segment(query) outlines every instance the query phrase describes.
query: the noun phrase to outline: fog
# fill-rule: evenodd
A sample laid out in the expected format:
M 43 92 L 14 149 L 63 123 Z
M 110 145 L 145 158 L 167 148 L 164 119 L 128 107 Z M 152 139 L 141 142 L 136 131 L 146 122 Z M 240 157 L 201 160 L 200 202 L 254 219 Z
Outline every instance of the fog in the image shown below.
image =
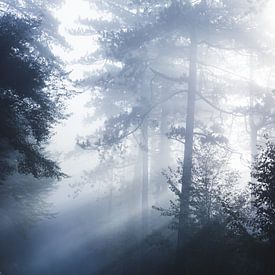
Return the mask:
M 2 0 L 0 4 L 0 218 L 0 274 L 9 275 L 140 274 L 200 274 L 275 274 L 275 201 L 274 197 L 275 183 L 275 65 L 274 1 L 201 0 L 197 1 L 181 0 L 116 0 Z

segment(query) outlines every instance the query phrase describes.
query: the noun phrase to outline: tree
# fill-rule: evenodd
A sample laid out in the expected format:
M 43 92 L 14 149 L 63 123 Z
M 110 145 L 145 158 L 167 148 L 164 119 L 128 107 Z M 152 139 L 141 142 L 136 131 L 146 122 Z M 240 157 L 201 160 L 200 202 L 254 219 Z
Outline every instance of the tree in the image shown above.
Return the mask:
M 237 196 L 234 190 L 236 188 L 238 176 L 237 172 L 229 168 L 230 155 L 227 150 L 223 147 L 223 142 L 218 142 L 210 137 L 206 138 L 195 138 L 193 165 L 192 168 L 192 184 L 190 188 L 190 215 L 189 222 L 193 233 L 196 228 L 200 228 L 215 221 L 222 221 L 224 218 L 223 208 L 221 202 L 227 200 L 229 196 L 232 203 Z M 176 168 L 170 168 L 164 172 L 171 191 L 177 196 L 175 201 L 170 200 L 170 208 L 166 209 L 154 207 L 162 211 L 162 214 L 176 217 L 175 225 L 177 229 L 179 225 L 180 205 L 181 194 L 180 189 L 182 182 L 182 177 L 183 169 L 182 160 L 179 160 Z M 187 235 L 191 235 L 189 231 Z
M 22 1 L 7 1 L 5 6 L 1 0 L 0 29 L 0 142 L 0 193 L 1 203 L 0 207 L 1 225 L 1 233 L 6 232 L 1 237 L 1 246 L 5 247 L 9 242 L 9 249 L 2 249 L 0 258 L 2 271 L 6 272 L 11 262 L 12 257 L 16 255 L 15 248 L 12 244 L 19 232 L 26 236 L 30 227 L 36 224 L 39 220 L 55 216 L 51 211 L 51 205 L 47 200 L 54 187 L 52 178 L 60 179 L 65 176 L 55 161 L 51 159 L 46 150 L 46 146 L 52 134 L 53 127 L 61 120 L 65 118 L 63 100 L 67 93 L 63 88 L 65 77 L 60 60 L 51 52 L 51 45 L 57 42 L 54 32 L 55 28 L 50 20 L 46 22 L 54 28 L 44 28 L 45 18 L 36 10 L 31 12 Z M 11 8 L 13 2 L 15 7 Z
M 275 111 L 273 106 L 275 102 L 274 95 L 271 91 L 272 87 L 262 87 L 253 83 L 253 74 L 255 74 L 253 66 L 253 62 L 251 59 L 250 77 L 249 106 L 248 115 L 249 113 L 249 120 L 248 118 L 249 126 L 250 141 L 251 153 L 251 163 L 253 163 L 253 159 L 257 154 L 257 146 L 259 141 L 263 140 L 265 134 L 272 133 L 272 129 L 275 123 Z M 272 59 L 273 57 L 271 54 L 270 58 Z M 250 58 L 253 59 L 253 57 Z
M 256 222 L 260 231 L 260 236 L 270 242 L 270 244 L 274 246 L 275 240 L 275 146 L 273 142 L 268 140 L 265 147 L 261 147 L 261 151 L 256 158 L 253 166 L 252 175 L 255 180 L 250 183 L 253 199 L 252 203 L 255 207 L 256 211 Z
M 215 115 L 237 115 L 242 118 L 243 114 L 227 110 L 220 106 L 219 100 L 227 97 L 231 98 L 230 81 L 221 80 L 222 73 L 211 74 L 207 72 L 211 66 L 223 70 L 222 65 L 220 68 L 221 58 L 216 54 L 225 51 L 243 51 L 247 48 L 258 48 L 259 44 L 255 36 L 251 35 L 251 29 L 256 30 L 251 18 L 256 9 L 263 3 L 252 1 L 240 6 L 237 1 L 176 1 L 161 3 L 142 2 L 130 1 L 125 4 L 120 2 L 113 4 L 108 1 L 103 1 L 101 9 L 116 13 L 113 19 L 114 26 L 108 24 L 107 31 L 98 31 L 105 59 L 118 69 L 105 71 L 99 82 L 92 79 L 91 82 L 99 84 L 101 93 L 99 98 L 109 102 L 115 97 L 117 107 L 125 106 L 126 111 L 121 114 L 107 117 L 105 129 L 110 130 L 105 132 L 101 141 L 106 144 L 118 144 L 147 125 L 148 117 L 152 117 L 160 102 L 171 100 L 175 106 L 180 105 L 181 122 L 184 126 L 183 172 L 182 174 L 180 220 L 178 243 L 180 248 L 184 243 L 190 215 L 190 191 L 192 180 L 193 145 L 195 130 L 200 128 L 200 120 L 206 123 L 207 117 L 200 117 L 196 108 L 200 102 L 215 111 Z M 160 91 L 164 86 L 159 79 L 165 82 L 173 83 L 166 91 L 167 97 L 163 98 Z M 151 91 L 148 86 L 149 80 L 157 86 L 153 99 L 149 100 Z M 175 66 L 179 62 L 181 73 L 177 78 L 173 74 L 177 73 Z M 92 21 L 85 21 L 92 26 L 97 30 L 98 24 Z M 209 58 L 213 63 L 204 63 Z M 229 91 L 229 95 L 225 95 L 225 91 Z M 170 92 L 177 88 L 175 93 Z M 177 98 L 180 103 L 176 102 Z M 147 145 L 146 141 L 142 142 Z
M 32 174 L 35 178 L 44 177 L 55 177 L 59 178 L 65 175 L 60 170 L 56 163 L 48 158 L 44 151 L 44 146 L 50 136 L 52 127 L 65 116 L 61 113 L 62 105 L 61 98 L 64 93 L 61 88 L 61 83 L 58 79 L 64 78 L 63 73 L 58 61 L 49 50 L 45 47 L 41 38 L 42 33 L 39 20 L 23 18 L 18 17 L 12 14 L 1 15 L 0 33 L 1 41 L 0 72 L 1 106 L 0 111 L 1 123 L 0 121 L 1 161 L 1 175 L 2 181 L 7 175 L 17 172 L 25 174 Z

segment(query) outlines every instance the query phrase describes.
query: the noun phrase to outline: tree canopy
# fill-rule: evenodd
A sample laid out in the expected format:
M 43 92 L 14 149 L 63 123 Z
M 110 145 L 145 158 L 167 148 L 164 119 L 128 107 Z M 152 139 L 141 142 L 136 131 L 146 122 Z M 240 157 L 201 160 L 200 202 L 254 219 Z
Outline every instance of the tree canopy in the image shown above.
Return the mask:
M 2 180 L 6 175 L 16 172 L 27 174 L 31 174 L 37 177 L 60 177 L 63 175 L 55 162 L 51 160 L 44 151 L 44 146 L 50 136 L 52 127 L 64 116 L 61 111 L 62 107 L 61 96 L 64 92 L 61 88 L 60 81 L 63 73 L 58 61 L 43 43 L 41 39 L 42 31 L 40 26 L 41 22 L 36 19 L 19 17 L 13 14 L 5 14 L 0 17 L 0 73 L 1 105 L 0 110 L 1 168 L 1 176 Z

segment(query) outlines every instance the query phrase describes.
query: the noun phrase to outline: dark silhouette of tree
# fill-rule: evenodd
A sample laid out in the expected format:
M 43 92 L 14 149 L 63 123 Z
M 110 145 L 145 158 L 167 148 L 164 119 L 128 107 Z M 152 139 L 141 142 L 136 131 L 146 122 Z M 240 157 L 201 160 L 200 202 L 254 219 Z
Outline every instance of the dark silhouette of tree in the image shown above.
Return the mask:
M 202 137 L 203 138 L 196 138 L 194 142 L 194 154 L 192 172 L 193 177 L 190 192 L 190 207 L 191 217 L 189 222 L 192 226 L 192 234 L 189 233 L 189 236 L 193 234 L 195 230 L 215 221 L 222 222 L 226 216 L 223 210 L 222 203 L 230 198 L 230 203 L 235 205 L 239 204 L 237 202 L 238 196 L 234 190 L 238 182 L 238 173 L 230 168 L 228 164 L 230 160 L 230 155 L 224 147 L 222 142 L 218 142 L 214 139 Z M 170 168 L 163 173 L 165 176 L 169 185 L 170 190 L 176 195 L 176 199 L 170 201 L 170 207 L 166 209 L 158 207 L 153 207 L 156 209 L 161 211 L 162 215 L 172 216 L 176 217 L 171 228 L 178 228 L 178 224 L 180 205 L 180 201 L 181 195 L 180 188 L 182 184 L 181 178 L 182 174 L 182 161 L 179 160 L 176 168 Z
M 61 112 L 62 107 L 61 98 L 63 93 L 61 87 L 59 79 L 63 77 L 62 70 L 58 62 L 48 48 L 43 43 L 41 38 L 42 32 L 39 20 L 18 17 L 12 14 L 5 14 L 0 19 L 0 87 L 1 91 L 0 110 L 0 144 L 1 180 L 7 175 L 17 171 L 24 174 L 32 174 L 35 178 L 44 177 L 55 177 L 59 178 L 64 176 L 55 162 L 49 159 L 44 150 L 44 146 L 50 136 L 51 128 L 64 116 Z
M 270 141 L 268 141 L 265 148 L 262 147 L 260 153 L 256 158 L 253 167 L 252 175 L 256 182 L 252 181 L 250 185 L 252 192 L 252 202 L 256 209 L 256 224 L 258 224 L 259 229 L 259 233 L 261 237 L 267 240 L 274 246 L 275 242 L 275 145 Z

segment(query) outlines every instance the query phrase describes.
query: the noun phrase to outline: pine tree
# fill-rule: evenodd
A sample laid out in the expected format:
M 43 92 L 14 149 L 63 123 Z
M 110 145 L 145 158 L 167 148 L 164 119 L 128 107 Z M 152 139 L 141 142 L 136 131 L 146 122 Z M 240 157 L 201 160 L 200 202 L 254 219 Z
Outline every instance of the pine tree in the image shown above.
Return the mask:
M 261 237 L 270 242 L 270 244 L 274 246 L 275 242 L 275 144 L 271 141 L 267 141 L 266 147 L 262 147 L 259 154 L 256 158 L 253 166 L 252 175 L 256 181 L 250 183 L 253 199 L 253 204 L 256 210 L 256 224 L 258 224 L 259 232 Z
M 16 172 L 27 174 L 31 174 L 35 177 L 62 177 L 63 175 L 56 163 L 48 158 L 44 151 L 44 146 L 51 134 L 51 128 L 65 116 L 61 113 L 62 107 L 61 97 L 65 94 L 61 88 L 61 83 L 58 79 L 63 79 L 63 73 L 60 65 L 58 61 L 43 43 L 42 34 L 40 26 L 40 21 L 35 19 L 20 18 L 12 14 L 1 15 L 1 24 L 0 31 L 1 41 L 0 72 L 1 105 L 0 112 L 1 120 L 0 124 L 1 154 L 1 174 L 2 180 L 6 175 Z

